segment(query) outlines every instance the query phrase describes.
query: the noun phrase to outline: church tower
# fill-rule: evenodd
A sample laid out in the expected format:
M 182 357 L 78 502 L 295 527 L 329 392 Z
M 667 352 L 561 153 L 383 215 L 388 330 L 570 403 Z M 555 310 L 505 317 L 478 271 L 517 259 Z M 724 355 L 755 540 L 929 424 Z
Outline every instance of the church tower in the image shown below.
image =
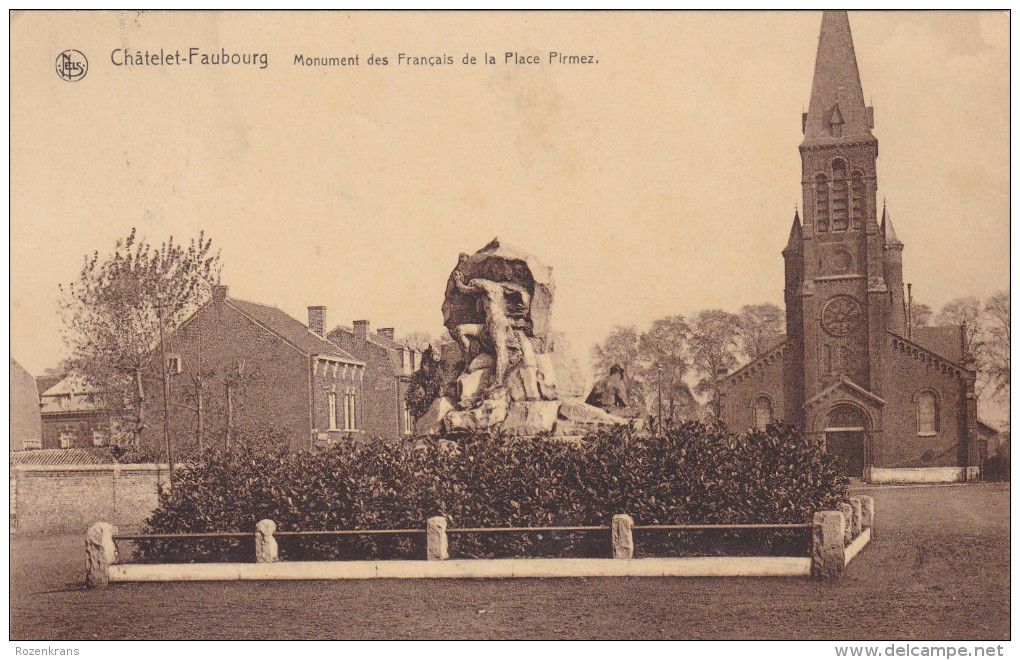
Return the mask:
M 798 400 L 788 401 L 787 410 L 796 417 L 813 395 L 844 379 L 862 389 L 881 397 L 881 358 L 890 298 L 885 277 L 885 240 L 876 218 L 878 142 L 872 134 L 874 109 L 866 107 L 846 11 L 826 11 L 823 16 L 808 110 L 802 117 L 803 142 L 800 147 L 802 163 L 803 219 L 797 251 L 787 247 L 787 306 L 797 310 L 787 318 L 801 327 L 788 327 L 788 336 L 793 340 L 791 368 L 801 368 L 802 392 L 788 392 Z M 799 292 L 789 292 L 793 252 L 799 252 Z
M 847 12 L 827 11 L 823 15 L 808 111 L 802 116 L 802 207 L 795 213 L 783 254 L 785 269 L 786 339 L 718 381 L 719 418 L 732 430 L 766 429 L 771 421 L 784 421 L 820 441 L 828 454 L 840 457 L 844 475 L 870 481 L 954 481 L 974 478 L 983 457 L 978 441 L 973 363 L 965 351 L 961 326 L 908 327 L 903 291 L 903 246 L 884 205 L 878 212 L 876 166 L 878 151 L 872 109 L 865 104 Z

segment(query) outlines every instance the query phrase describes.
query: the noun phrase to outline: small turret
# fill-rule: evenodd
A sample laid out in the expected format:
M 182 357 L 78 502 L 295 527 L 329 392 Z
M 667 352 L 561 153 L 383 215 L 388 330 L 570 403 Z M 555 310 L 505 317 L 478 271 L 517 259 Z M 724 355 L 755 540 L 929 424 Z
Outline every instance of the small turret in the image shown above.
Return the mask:
M 896 237 L 891 218 L 883 204 L 881 227 L 885 242 L 883 255 L 885 278 L 888 287 L 890 299 L 890 306 L 888 318 L 889 330 L 903 336 L 907 336 L 907 327 L 906 310 L 903 291 L 902 254 L 904 247 L 903 243 Z

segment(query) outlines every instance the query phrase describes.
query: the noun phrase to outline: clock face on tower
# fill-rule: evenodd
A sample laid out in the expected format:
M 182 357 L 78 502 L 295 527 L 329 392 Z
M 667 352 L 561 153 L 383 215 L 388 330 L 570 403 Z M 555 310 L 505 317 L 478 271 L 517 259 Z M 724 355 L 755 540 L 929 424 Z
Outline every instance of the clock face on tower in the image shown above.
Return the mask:
M 822 310 L 821 318 L 822 328 L 830 335 L 840 337 L 849 335 L 856 329 L 861 320 L 862 313 L 860 304 L 852 296 L 840 294 L 832 297 L 825 304 Z

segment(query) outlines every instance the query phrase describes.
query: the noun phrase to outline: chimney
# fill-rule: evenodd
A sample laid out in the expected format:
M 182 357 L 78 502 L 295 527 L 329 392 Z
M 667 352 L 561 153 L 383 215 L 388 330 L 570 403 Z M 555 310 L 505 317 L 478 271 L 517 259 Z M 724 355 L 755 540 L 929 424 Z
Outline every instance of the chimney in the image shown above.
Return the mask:
M 364 341 L 368 341 L 369 327 L 369 320 L 357 320 L 353 322 L 353 327 L 355 338 Z
M 214 285 L 212 289 L 212 301 L 215 303 L 223 303 L 228 296 L 229 292 L 229 287 L 224 285 Z
M 321 337 L 325 337 L 326 317 L 326 306 L 308 306 L 308 329 Z
M 386 328 L 380 328 L 377 330 L 377 334 L 394 341 L 395 333 L 395 329 L 391 327 Z

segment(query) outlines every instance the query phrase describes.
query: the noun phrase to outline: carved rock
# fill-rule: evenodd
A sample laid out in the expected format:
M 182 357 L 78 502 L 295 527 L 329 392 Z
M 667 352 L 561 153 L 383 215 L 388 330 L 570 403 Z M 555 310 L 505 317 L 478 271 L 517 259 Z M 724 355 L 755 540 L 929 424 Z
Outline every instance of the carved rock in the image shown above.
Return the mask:
M 611 424 L 624 425 L 628 424 L 629 420 L 609 413 L 601 409 L 583 402 L 574 400 L 576 401 L 565 401 L 560 404 L 559 414 L 563 419 L 578 423 L 599 425 L 597 424 Z
M 422 417 L 415 421 L 414 432 L 416 436 L 433 435 L 438 435 L 441 431 L 444 418 L 454 409 L 453 403 L 447 397 L 441 397 L 433 401 L 433 402 Z
M 553 431 L 557 421 L 559 402 L 553 401 L 516 401 L 511 404 L 502 428 L 505 433 L 516 435 L 536 435 Z

